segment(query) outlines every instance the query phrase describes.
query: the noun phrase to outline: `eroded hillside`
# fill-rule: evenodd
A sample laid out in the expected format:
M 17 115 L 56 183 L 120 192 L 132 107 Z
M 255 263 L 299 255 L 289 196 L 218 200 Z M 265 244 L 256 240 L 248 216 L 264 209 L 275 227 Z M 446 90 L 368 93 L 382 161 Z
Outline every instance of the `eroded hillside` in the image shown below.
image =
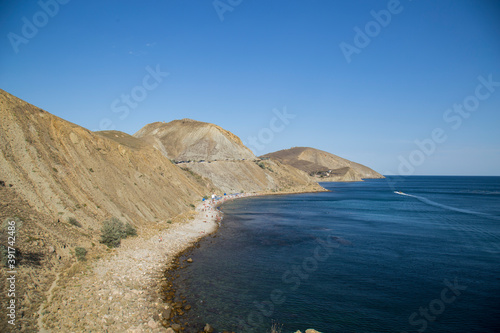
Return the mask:
M 236 135 L 216 125 L 188 119 L 176 120 L 167 123 L 158 122 L 147 125 L 133 135 L 148 141 L 163 153 L 167 157 L 176 161 L 186 161 L 190 160 L 194 161 L 205 160 L 231 160 L 254 159 L 254 155 L 241 141 Z
M 99 241 L 101 227 L 104 220 L 114 216 L 137 227 L 140 235 L 151 233 L 167 220 L 192 209 L 190 205 L 212 191 L 210 183 L 179 168 L 150 145 L 132 148 L 66 121 L 0 90 L 0 183 L 2 188 L 0 219 L 2 223 L 2 237 L 5 236 L 7 219 L 18 217 L 20 221 L 16 248 L 24 256 L 18 267 L 20 281 L 32 291 L 24 293 L 25 300 L 31 307 L 17 310 L 25 315 L 24 321 L 16 321 L 20 325 L 35 325 L 33 308 L 37 306 L 59 270 L 75 260 L 75 247 L 83 247 L 89 251 L 89 257 L 105 248 Z M 2 317 L 2 325 L 6 318 Z

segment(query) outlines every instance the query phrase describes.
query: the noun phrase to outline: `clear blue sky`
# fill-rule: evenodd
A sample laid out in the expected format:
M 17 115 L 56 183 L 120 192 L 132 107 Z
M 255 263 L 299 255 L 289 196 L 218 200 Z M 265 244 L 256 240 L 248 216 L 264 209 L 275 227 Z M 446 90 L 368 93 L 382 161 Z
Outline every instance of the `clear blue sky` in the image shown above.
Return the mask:
M 92 130 L 112 128 L 132 134 L 148 123 L 186 118 L 214 123 L 238 135 L 257 155 L 294 146 L 311 146 L 365 164 L 384 174 L 500 175 L 500 5 L 498 1 L 402 0 L 398 1 L 262 0 L 179 0 L 145 1 L 111 0 L 102 1 L 60 0 L 24 1 L 1 1 L 0 88 L 65 119 Z M 295 118 L 278 119 L 276 112 L 283 114 L 284 110 Z M 418 147 L 415 140 L 426 143 Z

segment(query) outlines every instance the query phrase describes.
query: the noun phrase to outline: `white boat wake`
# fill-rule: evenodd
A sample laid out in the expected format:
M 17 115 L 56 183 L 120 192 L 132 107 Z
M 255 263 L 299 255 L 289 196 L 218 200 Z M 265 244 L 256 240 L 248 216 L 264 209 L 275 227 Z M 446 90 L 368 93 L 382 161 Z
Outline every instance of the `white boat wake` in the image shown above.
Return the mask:
M 394 191 L 395 194 L 412 197 L 422 202 L 432 206 L 448 210 L 466 214 L 470 214 L 478 216 L 496 220 L 500 220 L 500 217 L 495 216 L 490 214 L 473 211 L 465 209 L 458 208 L 438 203 L 423 197 L 413 195 L 409 194 L 399 191 Z
M 498 233 L 489 231 L 475 225 L 454 220 L 452 224 L 448 218 L 441 218 L 441 222 L 447 224 L 452 228 L 463 233 L 466 241 L 470 241 L 474 240 L 480 242 L 484 242 L 485 238 L 490 240 L 494 239 L 495 241 L 489 245 L 489 250 L 492 251 L 500 252 L 500 237 Z M 438 208 L 481 217 L 494 220 L 500 220 L 500 217 L 489 214 L 444 205 L 433 201 L 426 198 L 409 194 L 399 191 L 394 191 L 395 194 L 414 198 L 424 203 Z

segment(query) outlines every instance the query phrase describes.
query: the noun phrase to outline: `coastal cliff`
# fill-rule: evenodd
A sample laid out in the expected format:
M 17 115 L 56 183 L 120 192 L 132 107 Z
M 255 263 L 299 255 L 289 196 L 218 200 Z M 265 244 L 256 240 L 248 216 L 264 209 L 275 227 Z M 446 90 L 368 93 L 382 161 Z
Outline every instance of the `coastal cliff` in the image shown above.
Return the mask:
M 0 89 L 0 197 L 2 226 L 14 219 L 19 227 L 17 247 L 19 293 L 25 296 L 16 309 L 21 317 L 16 321 L 17 329 L 28 331 L 71 330 L 73 325 L 83 330 L 88 328 L 140 332 L 166 332 L 158 318 L 149 316 L 163 307 L 159 293 L 161 274 L 170 258 L 216 228 L 214 217 L 200 217 L 195 209 L 202 199 L 214 193 L 246 193 L 263 194 L 325 191 L 317 182 L 319 178 L 310 175 L 318 168 L 306 168 L 280 155 L 258 158 L 234 134 L 215 125 L 187 119 L 147 125 L 133 136 L 119 131 L 94 132 L 55 116 Z M 138 236 L 124 241 L 119 249 L 108 249 L 101 241 L 103 222 L 114 217 L 137 229 Z M 347 163 L 344 180 L 356 180 L 371 173 L 352 162 Z M 318 161 L 307 164 L 332 167 Z M 0 329 L 6 328 L 5 318 L 1 318 Z M 0 277 L 5 278 L 6 270 L 0 270 Z M 6 289 L 2 284 L 0 292 L 5 295 Z M 0 239 L 6 238 L 4 227 Z M 303 152 L 301 159 L 308 160 Z

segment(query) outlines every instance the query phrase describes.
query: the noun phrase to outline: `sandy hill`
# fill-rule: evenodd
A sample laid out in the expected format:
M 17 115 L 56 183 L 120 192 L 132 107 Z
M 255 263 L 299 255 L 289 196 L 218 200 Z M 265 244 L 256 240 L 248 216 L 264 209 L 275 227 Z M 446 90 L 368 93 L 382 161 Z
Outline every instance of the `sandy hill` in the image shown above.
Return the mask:
M 152 144 L 169 158 L 176 161 L 201 160 L 232 160 L 255 159 L 254 155 L 241 141 L 237 136 L 226 130 L 216 125 L 208 123 L 187 119 L 175 120 L 168 123 L 158 122 L 146 125 L 133 136 L 137 138 L 142 138 Z
M 322 181 L 359 181 L 366 178 L 384 178 L 381 174 L 363 165 L 348 160 L 324 151 L 312 148 L 304 147 L 294 147 L 294 148 L 282 150 L 261 156 L 264 159 L 269 158 L 294 167 L 306 172 L 311 176 L 318 178 Z

